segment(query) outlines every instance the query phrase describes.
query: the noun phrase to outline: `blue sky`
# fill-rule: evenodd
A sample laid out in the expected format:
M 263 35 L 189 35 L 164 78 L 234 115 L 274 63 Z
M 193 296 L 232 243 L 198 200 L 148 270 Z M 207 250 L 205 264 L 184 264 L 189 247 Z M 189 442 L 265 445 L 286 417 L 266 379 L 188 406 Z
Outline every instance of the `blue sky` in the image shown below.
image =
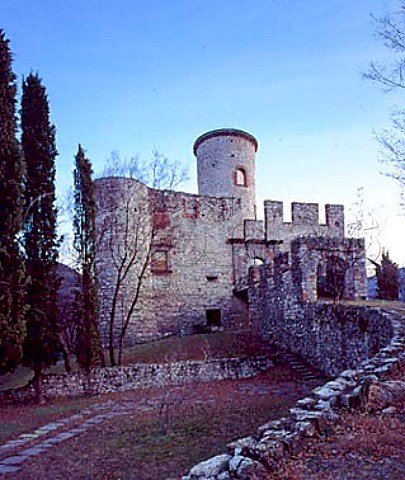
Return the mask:
M 395 261 L 405 265 L 405 253 L 400 241 L 405 235 L 405 218 L 398 207 L 399 190 L 394 182 L 379 173 L 384 168 L 378 161 L 378 145 L 374 133 L 388 126 L 391 108 L 402 101 L 399 92 L 384 93 L 379 87 L 361 78 L 371 60 L 389 61 L 389 52 L 374 38 L 375 25 L 370 13 L 379 15 L 394 7 L 397 2 L 376 0 L 164 0 L 0 0 L 0 23 L 10 39 L 15 58 L 14 69 L 20 79 L 31 71 L 39 71 L 48 90 L 53 122 L 56 126 L 59 155 L 57 162 L 58 190 L 62 194 L 71 183 L 73 158 L 79 142 L 83 144 L 96 170 L 101 170 L 111 151 L 147 157 L 155 147 L 171 159 L 178 159 L 190 166 L 190 180 L 183 190 L 196 192 L 195 162 L 192 152 L 193 141 L 203 132 L 217 128 L 229 127 L 245 129 L 258 139 L 257 172 L 258 204 L 265 199 L 345 204 L 348 216 L 355 207 L 357 189 L 362 188 L 366 213 L 372 212 L 379 226 L 379 239 L 372 242 L 388 247 Z

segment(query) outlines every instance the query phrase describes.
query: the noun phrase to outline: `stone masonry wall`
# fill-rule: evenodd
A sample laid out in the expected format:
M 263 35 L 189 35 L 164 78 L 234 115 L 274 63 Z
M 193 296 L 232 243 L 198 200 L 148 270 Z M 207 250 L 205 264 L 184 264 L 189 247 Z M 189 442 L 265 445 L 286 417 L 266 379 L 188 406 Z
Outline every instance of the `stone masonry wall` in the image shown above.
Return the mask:
M 154 387 L 161 387 L 196 382 L 206 382 L 230 379 L 247 378 L 255 375 L 272 367 L 273 363 L 268 357 L 258 357 L 254 358 L 230 358 L 214 359 L 206 361 L 182 361 L 160 364 L 136 364 L 128 366 L 103 368 L 93 370 L 88 376 L 80 372 L 72 374 L 49 374 L 44 377 L 43 387 L 44 399 L 50 399 L 65 396 L 72 397 L 86 395 L 96 395 L 121 391 L 133 390 Z M 9 390 L 0 393 L 0 405 L 15 404 L 21 404 L 34 398 L 34 390 L 32 386 Z
M 375 354 L 387 344 L 392 335 L 391 324 L 382 318 L 379 311 L 364 307 L 343 307 L 337 303 L 309 302 L 308 285 L 312 286 L 314 280 L 309 274 L 309 280 L 305 281 L 310 262 L 299 248 L 293 249 L 296 253 L 288 264 L 288 255 L 279 255 L 271 265 L 264 265 L 251 271 L 249 294 L 249 310 L 252 327 L 264 338 L 278 347 L 300 355 L 317 368 L 329 375 L 334 375 L 345 368 L 352 368 Z M 308 245 L 308 241 L 300 239 L 295 246 Z
M 176 333 L 190 333 L 207 325 L 207 311 L 220 310 L 220 324 L 226 328 L 237 328 L 247 323 L 247 303 L 241 299 L 234 297 L 232 291 L 235 280 L 234 257 L 232 247 L 228 240 L 235 237 L 237 231 L 243 231 L 241 220 L 241 203 L 239 199 L 205 197 L 177 192 L 150 189 L 136 180 L 113 178 L 95 180 L 98 210 L 97 221 L 100 238 L 97 259 L 101 314 L 100 321 L 103 344 L 107 346 L 109 321 L 118 271 L 117 263 L 126 253 L 130 259 L 134 255 L 135 260 L 123 282 L 116 303 L 117 318 L 115 331 L 117 335 L 137 289 L 139 274 L 144 261 L 144 253 L 151 249 L 151 257 L 143 277 L 139 299 L 131 317 L 126 337 L 127 345 Z M 153 255 L 157 250 L 167 257 L 167 269 L 153 269 Z
M 316 388 L 306 397 L 298 401 L 285 417 L 260 425 L 251 435 L 229 443 L 226 452 L 203 461 L 191 468 L 183 480 L 266 480 L 273 477 L 287 457 L 298 453 L 308 438 L 320 436 L 325 431 L 330 433 L 339 422 L 340 412 L 365 407 L 364 396 L 371 382 L 379 384 L 387 372 L 402 368 L 405 360 L 405 318 L 398 313 L 376 308 L 338 304 L 308 302 L 303 281 L 307 264 L 300 261 L 299 248 L 293 250 L 296 258 L 289 258 L 288 254 L 279 254 L 270 264 L 251 268 L 249 278 L 249 311 L 253 329 L 263 337 L 280 349 L 288 350 L 300 355 L 317 368 L 336 378 Z M 396 411 L 390 404 L 382 404 L 378 407 L 384 413 Z M 297 241 L 296 248 L 302 242 L 307 245 L 305 239 Z

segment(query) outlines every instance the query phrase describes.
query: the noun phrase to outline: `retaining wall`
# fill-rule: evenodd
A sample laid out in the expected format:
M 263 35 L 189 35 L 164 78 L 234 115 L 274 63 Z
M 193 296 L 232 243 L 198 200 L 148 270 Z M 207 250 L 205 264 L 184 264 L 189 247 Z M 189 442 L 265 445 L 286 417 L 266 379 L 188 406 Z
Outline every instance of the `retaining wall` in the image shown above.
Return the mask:
M 205 382 L 229 379 L 247 378 L 255 375 L 272 367 L 273 363 L 268 357 L 256 357 L 254 358 L 230 358 L 214 359 L 206 361 L 182 361 L 163 364 L 137 364 L 129 366 L 111 367 L 93 370 L 88 376 L 80 372 L 69 374 L 50 374 L 45 376 L 43 382 L 43 392 L 45 400 L 65 396 L 72 397 L 86 395 L 94 395 L 153 387 L 161 387 L 196 382 Z M 28 402 L 33 399 L 35 394 L 32 384 L 26 387 L 0 392 L 0 405 L 4 405 Z

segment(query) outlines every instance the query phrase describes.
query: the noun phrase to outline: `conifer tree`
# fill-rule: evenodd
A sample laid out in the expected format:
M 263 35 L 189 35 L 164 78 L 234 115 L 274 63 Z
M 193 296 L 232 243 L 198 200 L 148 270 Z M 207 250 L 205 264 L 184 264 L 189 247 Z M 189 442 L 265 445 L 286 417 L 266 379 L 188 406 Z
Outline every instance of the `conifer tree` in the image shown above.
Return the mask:
M 84 370 L 89 372 L 91 368 L 104 365 L 104 360 L 99 331 L 98 316 L 98 295 L 95 262 L 96 238 L 96 227 L 95 223 L 96 209 L 91 162 L 86 157 L 83 149 L 80 144 L 75 159 L 74 182 L 74 246 L 77 254 L 79 266 L 82 275 L 79 304 L 81 308 L 79 316 L 76 355 L 79 363 Z
M 376 270 L 378 298 L 388 300 L 398 300 L 399 287 L 398 272 L 398 267 L 396 263 L 392 261 L 389 256 L 389 252 L 382 251 L 381 265 L 376 263 L 375 262 Z
M 19 241 L 19 236 L 22 227 L 23 209 L 23 188 L 24 162 L 16 136 L 17 129 L 16 118 L 16 77 L 11 68 L 12 56 L 5 33 L 0 28 L 0 372 L 13 371 L 22 358 L 22 345 L 25 335 L 25 276 L 23 259 Z
M 27 315 L 27 335 L 24 345 L 24 364 L 33 369 L 35 383 L 39 400 L 41 395 L 40 387 L 43 370 L 56 363 L 62 350 L 57 324 L 57 292 L 59 284 L 56 274 L 56 266 L 58 251 L 58 242 L 56 230 L 57 210 L 55 204 L 55 160 L 57 153 L 55 142 L 55 127 L 50 123 L 48 101 L 45 88 L 38 75 L 30 74 L 23 82 L 23 92 L 21 106 L 22 145 L 27 168 L 25 193 L 26 205 L 24 220 L 24 242 L 27 272 L 30 278 L 27 293 L 29 308 Z

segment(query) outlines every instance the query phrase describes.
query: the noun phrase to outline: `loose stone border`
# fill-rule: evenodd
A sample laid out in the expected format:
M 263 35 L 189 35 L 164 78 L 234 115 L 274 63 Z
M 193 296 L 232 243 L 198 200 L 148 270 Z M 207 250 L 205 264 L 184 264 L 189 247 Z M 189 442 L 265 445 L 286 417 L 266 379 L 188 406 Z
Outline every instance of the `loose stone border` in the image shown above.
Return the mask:
M 379 308 L 381 315 L 390 321 L 393 329 L 393 335 L 388 345 L 380 350 L 376 355 L 360 364 L 358 368 L 343 371 L 333 380 L 313 390 L 311 395 L 298 401 L 295 407 L 290 410 L 290 415 L 263 425 L 258 428 L 256 434 L 238 440 L 227 445 L 227 453 L 215 456 L 194 466 L 182 480 L 266 480 L 272 472 L 276 471 L 287 458 L 300 450 L 305 439 L 317 436 L 327 429 L 332 429 L 339 419 L 339 414 L 345 410 L 362 408 L 364 401 L 362 397 L 363 387 L 367 382 L 379 380 L 385 374 L 398 367 L 405 358 L 405 316 L 397 312 Z M 388 406 L 387 413 L 391 411 Z

